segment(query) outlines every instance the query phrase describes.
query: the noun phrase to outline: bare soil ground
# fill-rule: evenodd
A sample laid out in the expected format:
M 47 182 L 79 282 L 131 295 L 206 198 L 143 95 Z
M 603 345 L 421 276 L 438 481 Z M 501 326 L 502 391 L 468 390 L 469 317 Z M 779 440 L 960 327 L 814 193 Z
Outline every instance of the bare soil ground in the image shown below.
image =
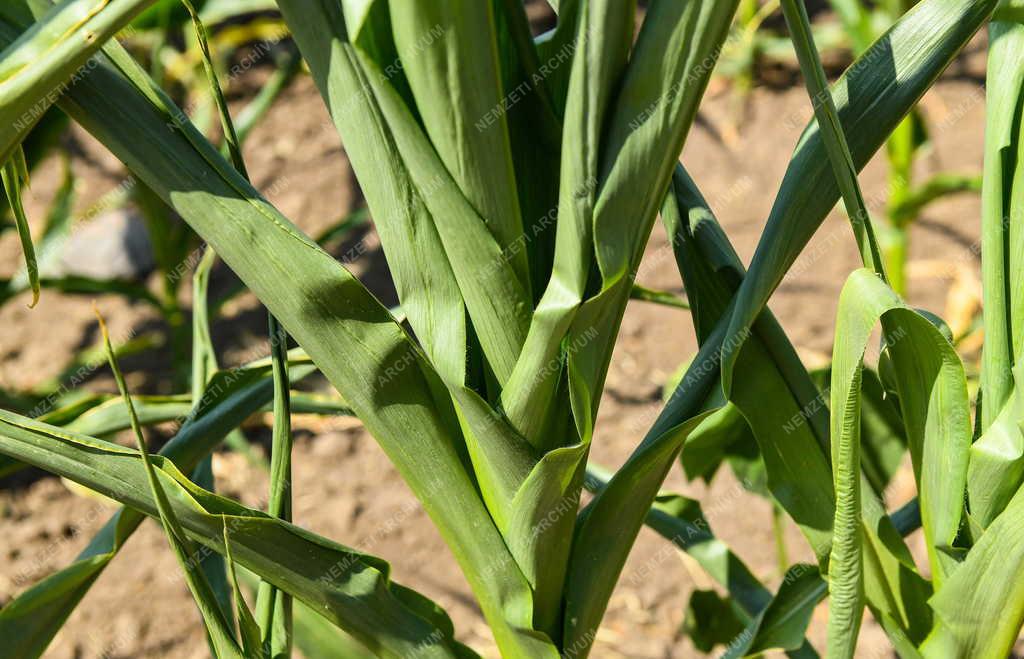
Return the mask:
M 353 419 L 300 419 L 294 462 L 295 521 L 311 530 L 383 557 L 393 563 L 393 578 L 432 597 L 452 614 L 459 637 L 486 656 L 496 656 L 491 637 L 449 550 L 373 439 Z M 45 655 L 54 658 L 204 657 L 208 655 L 199 620 L 159 526 L 146 522 L 94 586 Z M 730 137 L 731 96 L 727 84 L 715 81 L 702 108 L 700 124 L 691 132 L 682 159 L 711 203 L 744 261 L 752 256 L 793 147 L 810 110 L 803 89 L 755 89 L 750 99 L 748 124 Z M 247 155 L 254 182 L 286 215 L 311 234 L 356 207 L 362 200 L 341 144 L 309 78 L 301 78 L 248 141 Z M 687 313 L 634 301 L 628 308 L 609 374 L 593 446 L 594 458 L 610 467 L 622 464 L 658 411 L 661 388 L 667 377 L 695 351 L 696 344 Z M 597 640 L 593 657 L 667 658 L 700 656 L 679 630 L 690 591 L 710 584 L 704 575 L 653 533 L 644 529 L 632 553 Z M 0 492 L 0 604 L 72 560 L 112 512 L 110 504 L 70 492 L 57 478 L 39 477 L 10 481 Z M 45 292 L 38 308 L 29 312 L 20 298 L 0 309 L 0 387 L 27 387 L 57 374 L 70 355 L 98 340 L 90 299 Z M 859 261 L 845 216 L 836 211 L 824 224 L 795 273 L 783 282 L 770 304 L 809 363 L 819 363 L 829 356 L 838 289 Z M 983 66 L 976 46 L 922 102 L 932 126 L 933 147 L 921 164 L 922 174 L 939 171 L 978 172 L 981 168 L 984 103 L 978 76 Z M 951 281 L 933 275 L 925 263 L 939 260 L 977 271 L 978 197 L 964 194 L 932 207 L 911 230 L 912 302 L 943 314 Z M 713 529 L 771 586 L 778 585 L 768 503 L 746 493 L 724 469 L 710 486 L 685 482 L 679 473 L 671 474 L 670 485 L 701 500 Z M 253 296 L 234 302 L 214 330 L 225 363 L 236 363 L 265 348 L 263 317 Z M 123 181 L 123 169 L 80 131 L 74 132 L 81 212 Z M 220 452 L 215 464 L 220 492 L 258 506 L 266 489 L 266 476 L 236 453 Z M 362 256 L 351 266 L 387 303 L 395 302 L 379 243 L 371 228 L 338 249 L 339 257 L 356 249 Z M 640 276 L 641 283 L 665 289 L 683 290 L 662 228 L 655 229 Z M 148 309 L 105 297 L 99 302 L 115 334 L 160 327 L 161 321 Z M 129 360 L 130 385 L 141 391 L 167 391 L 166 349 L 149 358 Z M 31 214 L 40 218 L 59 178 L 59 165 L 54 158 L 35 175 Z M 880 212 L 886 193 L 886 168 L 880 158 L 861 176 L 867 197 Z M 878 627 L 869 621 L 861 637 L 864 656 L 892 656 Z M 11 275 L 20 258 L 10 231 L 0 242 L 0 274 Z M 811 556 L 795 527 L 786 529 L 792 560 Z M 821 648 L 827 611 L 819 607 L 810 630 L 812 641 Z M 113 389 L 101 369 L 86 386 Z M 889 502 L 896 506 L 910 496 L 909 487 L 899 486 Z M 214 286 L 225 287 L 231 275 L 219 270 Z M 258 71 L 242 82 L 255 87 L 264 73 Z

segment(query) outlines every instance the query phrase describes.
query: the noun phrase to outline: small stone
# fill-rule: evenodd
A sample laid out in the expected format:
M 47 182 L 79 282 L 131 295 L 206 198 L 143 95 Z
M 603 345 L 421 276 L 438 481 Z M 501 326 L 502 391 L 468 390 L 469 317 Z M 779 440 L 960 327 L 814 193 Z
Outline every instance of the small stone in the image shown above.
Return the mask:
M 97 279 L 116 279 L 141 280 L 154 268 L 154 261 L 150 240 L 146 226 L 136 211 L 129 208 L 121 208 L 104 213 L 87 222 L 75 225 L 61 248 L 61 256 L 49 272 L 44 272 L 44 276 L 79 276 Z

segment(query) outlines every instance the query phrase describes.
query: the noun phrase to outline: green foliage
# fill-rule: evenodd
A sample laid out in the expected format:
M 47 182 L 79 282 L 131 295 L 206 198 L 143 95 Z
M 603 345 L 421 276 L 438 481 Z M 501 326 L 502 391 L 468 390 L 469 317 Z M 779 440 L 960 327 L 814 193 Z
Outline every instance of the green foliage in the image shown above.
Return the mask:
M 983 193 L 986 345 L 975 442 L 964 366 L 940 320 L 907 306 L 859 189 L 858 172 L 885 143 L 895 171 L 908 172 L 924 133 L 914 106 L 996 9 L 997 0 L 922 0 L 879 35 L 857 2 L 835 2 L 859 56 L 830 89 L 803 2 L 781 2 L 816 117 L 800 138 L 748 270 L 694 181 L 678 160 L 740 1 L 652 0 L 637 30 L 637 3 L 621 0 L 562 0 L 556 30 L 534 40 L 521 2 L 354 0 L 276 3 L 342 139 L 369 206 L 313 241 L 263 198 L 247 178 L 241 147 L 248 130 L 300 68 L 298 56 L 282 57 L 271 82 L 236 130 L 218 74 L 217 53 L 202 21 L 232 15 L 216 0 L 201 7 L 141 1 L 17 0 L 0 6 L 0 156 L 27 263 L 24 280 L 7 284 L 9 296 L 29 287 L 126 294 L 149 301 L 167 320 L 191 393 L 167 397 L 130 397 L 108 338 L 105 346 L 121 395 L 63 399 L 39 417 L 0 410 L 0 472 L 27 463 L 77 482 L 125 505 L 69 567 L 43 580 L 0 609 L 0 656 L 38 657 L 146 515 L 161 522 L 199 608 L 214 656 L 289 656 L 293 643 L 310 656 L 473 657 L 440 606 L 390 579 L 388 563 L 290 524 L 292 412 L 353 413 L 385 451 L 449 545 L 504 657 L 587 657 L 633 542 L 644 524 L 697 563 L 717 585 L 691 596 L 685 629 L 699 649 L 740 657 L 778 649 L 793 657 L 816 657 L 805 634 L 816 604 L 829 598 L 829 656 L 853 657 L 865 606 L 902 656 L 1006 656 L 1024 620 L 1021 537 L 1022 409 L 1015 390 L 1020 332 L 1020 107 L 1023 102 L 1019 16 L 1005 6 L 992 24 L 990 102 Z M 35 117 L 53 103 L 127 165 L 155 240 L 163 292 L 126 282 L 47 281 L 34 273 L 32 237 L 18 199 L 29 168 L 19 153 Z M 689 310 L 700 347 L 634 452 L 614 474 L 587 463 L 605 380 L 622 317 L 631 299 Z M 839 199 L 844 200 L 865 268 L 851 273 L 840 298 L 832 365 L 826 374 L 809 372 L 766 303 Z M 818 563 L 791 565 L 774 594 L 714 532 L 697 502 L 661 487 L 680 456 L 687 476 L 709 478 L 726 462 L 799 529 Z M 189 16 L 210 96 L 223 128 L 223 149 L 208 140 L 165 89 L 159 64 L 147 69 L 112 36 L 148 7 L 136 25 L 186 31 Z M 219 306 L 206 298 L 215 259 L 224 262 L 269 310 L 270 357 L 232 370 L 219 370 L 209 325 Z M 274 414 L 268 511 L 253 510 L 215 493 L 209 454 L 224 440 L 245 447 L 239 424 L 268 405 Z M 373 216 L 402 307 L 388 310 L 320 244 L 367 220 Z M 658 213 L 664 222 L 687 296 L 682 298 L 633 283 Z M 928 203 L 950 192 L 977 187 L 973 180 L 951 177 L 894 193 L 890 215 L 902 229 Z M 208 246 L 194 276 L 191 329 L 185 324 L 174 268 L 194 252 L 192 231 Z M 884 493 L 905 450 L 909 451 L 917 496 L 907 507 L 889 513 Z M 70 231 L 73 177 L 68 173 L 38 244 Z M 342 396 L 326 401 L 291 392 L 292 384 L 318 369 Z M 184 422 L 160 454 L 149 454 L 144 426 L 176 418 Z M 929 570 L 919 570 L 903 537 L 921 526 Z M 864 367 L 864 353 L 879 323 L 885 348 L 877 371 Z M 135 433 L 138 451 L 103 439 L 128 427 Z M 240 579 L 256 589 L 255 614 L 245 604 Z M 595 495 L 580 511 L 582 489 Z

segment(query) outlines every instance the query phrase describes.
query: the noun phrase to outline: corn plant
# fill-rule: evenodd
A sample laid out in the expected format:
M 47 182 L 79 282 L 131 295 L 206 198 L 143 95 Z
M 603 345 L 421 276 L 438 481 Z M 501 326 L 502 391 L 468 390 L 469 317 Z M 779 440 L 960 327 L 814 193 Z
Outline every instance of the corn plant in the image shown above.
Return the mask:
M 355 277 L 258 194 L 247 179 L 232 118 L 218 101 L 229 161 L 113 37 L 151 0 L 11 0 L 0 7 L 0 158 L 7 163 L 10 198 L 19 198 L 19 145 L 50 102 L 90 132 L 205 241 L 210 251 L 196 274 L 191 395 L 174 401 L 142 401 L 128 391 L 108 347 L 122 398 L 37 419 L 0 411 L 0 453 L 89 487 L 124 505 L 70 567 L 44 579 L 0 610 L 0 655 L 37 657 L 146 515 L 159 520 L 184 570 L 215 656 L 288 656 L 294 632 L 317 623 L 337 632 L 328 648 L 351 655 L 471 657 L 442 608 L 390 579 L 388 563 L 289 523 L 290 385 L 315 368 L 324 374 L 395 465 L 442 535 L 466 576 L 503 657 L 586 657 L 636 535 L 645 523 L 696 560 L 725 593 L 739 631 L 724 641 L 731 657 L 780 649 L 794 656 L 818 656 L 804 635 L 815 604 L 829 598 L 828 654 L 851 658 L 866 607 L 903 657 L 1001 657 L 1010 652 L 1024 617 L 1021 469 L 1024 448 L 1014 366 L 1020 346 L 1018 162 L 1024 29 L 1020 4 L 983 0 L 922 0 L 875 41 L 829 89 L 801 1 L 781 2 L 815 115 L 795 150 L 752 261 L 745 269 L 690 174 L 677 161 L 738 4 L 737 0 L 652 0 L 635 35 L 636 5 L 628 0 L 560 0 L 556 29 L 534 39 L 521 3 L 448 0 L 281 0 L 277 3 L 339 131 L 369 204 L 401 302 L 401 312 L 383 307 Z M 938 317 L 909 308 L 893 289 L 856 176 L 975 33 L 991 19 L 983 229 L 986 340 L 982 389 L 973 420 L 962 364 Z M 701 349 L 627 462 L 610 474 L 586 463 L 612 349 L 628 300 L 653 296 L 632 283 L 658 215 L 670 235 Z M 772 498 L 805 536 L 818 564 L 792 566 L 774 594 L 712 533 L 696 502 L 661 488 L 680 453 L 704 450 L 745 431 L 753 435 Z M 765 303 L 838 200 L 843 199 L 864 267 L 850 274 L 841 296 L 829 387 L 819 389 Z M 228 371 L 218 369 L 206 325 L 205 277 L 214 258 L 221 258 L 269 310 L 270 358 Z M 246 416 L 270 403 L 275 414 L 269 511 L 253 510 L 212 492 L 207 456 Z M 881 388 L 911 455 L 918 497 L 900 509 L 888 511 L 862 466 L 862 409 Z M 173 441 L 150 456 L 142 426 L 167 417 L 189 408 Z M 864 368 L 864 352 L 879 322 L 885 339 L 877 374 Z M 922 528 L 928 567 L 920 570 L 901 536 Z M 254 613 L 239 592 L 245 569 L 254 574 L 258 592 Z M 138 440 L 135 450 L 98 438 L 128 427 Z M 210 65 L 204 33 L 197 21 L 197 45 Z M 583 488 L 594 497 L 580 510 Z M 285 334 L 300 347 L 286 352 Z

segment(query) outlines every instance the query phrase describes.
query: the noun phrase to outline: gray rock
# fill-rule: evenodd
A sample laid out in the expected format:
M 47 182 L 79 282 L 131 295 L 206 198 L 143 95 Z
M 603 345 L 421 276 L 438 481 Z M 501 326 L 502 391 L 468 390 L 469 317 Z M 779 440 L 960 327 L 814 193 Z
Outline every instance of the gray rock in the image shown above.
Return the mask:
M 98 279 L 118 279 L 141 280 L 154 269 L 154 262 L 150 240 L 146 226 L 136 210 L 126 207 L 105 212 L 90 220 L 78 222 L 72 228 L 69 235 L 60 247 L 60 256 L 50 267 L 43 270 L 46 276 L 80 276 Z

